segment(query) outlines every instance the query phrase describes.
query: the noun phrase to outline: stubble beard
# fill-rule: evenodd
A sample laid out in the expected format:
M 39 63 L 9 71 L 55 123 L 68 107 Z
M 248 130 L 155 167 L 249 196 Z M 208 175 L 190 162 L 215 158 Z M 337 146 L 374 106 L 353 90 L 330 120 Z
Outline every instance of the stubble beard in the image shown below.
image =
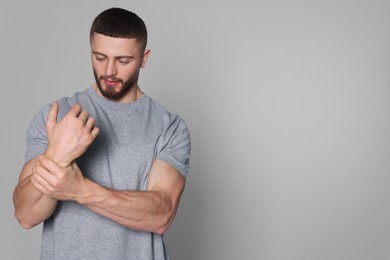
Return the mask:
M 93 71 L 96 83 L 99 90 L 102 95 L 106 98 L 112 100 L 119 100 L 125 96 L 132 89 L 136 86 L 138 79 L 138 73 L 134 75 L 125 82 L 121 79 L 113 77 L 109 77 L 103 76 L 98 77 L 98 76 L 95 70 L 93 68 Z M 104 89 L 101 84 L 102 79 L 103 80 L 107 80 L 107 79 L 120 82 L 122 84 L 122 88 L 117 92 L 113 89 L 109 88 Z

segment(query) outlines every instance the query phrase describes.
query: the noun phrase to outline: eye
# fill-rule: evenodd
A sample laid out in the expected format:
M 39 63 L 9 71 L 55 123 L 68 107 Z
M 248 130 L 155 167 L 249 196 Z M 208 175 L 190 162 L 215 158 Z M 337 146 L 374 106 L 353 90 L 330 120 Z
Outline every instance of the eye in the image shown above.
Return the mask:
M 95 55 L 95 59 L 98 61 L 100 61 L 100 62 L 105 60 L 105 56 L 101 55 Z
M 120 64 L 125 64 L 123 65 L 128 64 L 130 63 L 130 59 L 128 58 L 122 58 L 118 59 L 118 60 Z

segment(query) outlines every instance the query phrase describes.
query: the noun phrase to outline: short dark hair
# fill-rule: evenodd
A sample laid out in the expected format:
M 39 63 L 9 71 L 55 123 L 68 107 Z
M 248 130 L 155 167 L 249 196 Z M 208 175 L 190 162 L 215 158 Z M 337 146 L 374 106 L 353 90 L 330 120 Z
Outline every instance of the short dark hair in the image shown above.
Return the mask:
M 136 38 L 140 46 L 142 51 L 144 51 L 146 47 L 147 43 L 147 31 L 146 26 L 143 20 L 138 16 L 134 13 L 124 9 L 118 8 L 111 8 L 104 11 L 97 16 L 94 20 L 91 27 L 90 34 L 90 39 L 91 41 L 94 33 L 104 34 L 102 35 L 118 38 Z

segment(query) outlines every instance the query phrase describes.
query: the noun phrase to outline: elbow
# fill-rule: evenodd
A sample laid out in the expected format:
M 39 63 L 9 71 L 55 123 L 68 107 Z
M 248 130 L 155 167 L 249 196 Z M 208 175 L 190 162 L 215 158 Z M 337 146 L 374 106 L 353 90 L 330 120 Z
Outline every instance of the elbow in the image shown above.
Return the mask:
M 15 211 L 14 215 L 17 220 L 22 228 L 25 229 L 30 229 L 36 226 L 37 224 L 38 223 L 33 223 L 27 218 L 22 216 L 22 214 L 21 214 L 17 211 Z
M 26 222 L 19 222 L 22 228 L 27 230 L 32 228 L 36 226 L 36 225 L 31 224 Z
M 27 230 L 32 228 L 36 225 L 34 225 L 25 221 L 23 221 L 19 219 L 18 220 L 18 221 L 20 225 L 22 228 Z
M 170 213 L 163 217 L 161 217 L 161 221 L 158 226 L 157 226 L 153 232 L 154 233 L 161 235 L 163 235 L 168 229 L 172 223 L 174 219 L 175 215 L 174 213 Z
M 179 203 L 170 203 L 168 202 L 166 207 L 164 213 L 162 213 L 160 218 L 158 219 L 160 220 L 153 231 L 153 233 L 160 234 L 158 235 L 163 235 L 169 228 L 174 220 L 177 212 L 178 204 Z
M 164 227 L 160 227 L 156 229 L 153 233 L 160 235 L 162 235 L 168 230 L 168 226 L 162 226 Z

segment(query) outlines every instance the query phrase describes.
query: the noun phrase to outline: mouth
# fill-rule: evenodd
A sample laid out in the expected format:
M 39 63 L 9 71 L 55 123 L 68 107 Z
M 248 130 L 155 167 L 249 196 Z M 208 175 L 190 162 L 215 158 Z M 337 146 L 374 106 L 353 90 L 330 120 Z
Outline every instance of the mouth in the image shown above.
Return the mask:
M 114 87 L 121 83 L 121 81 L 115 80 L 103 79 L 103 81 L 107 86 Z

